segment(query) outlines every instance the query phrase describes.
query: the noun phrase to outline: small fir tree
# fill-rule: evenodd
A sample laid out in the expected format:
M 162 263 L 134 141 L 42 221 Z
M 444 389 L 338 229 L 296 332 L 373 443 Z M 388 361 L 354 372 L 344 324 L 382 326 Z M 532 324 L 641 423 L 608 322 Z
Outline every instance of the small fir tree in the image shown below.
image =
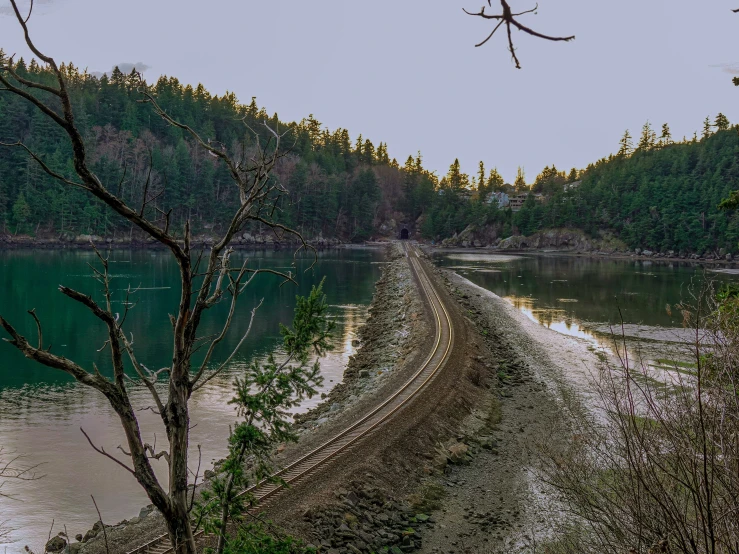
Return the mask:
M 642 151 L 646 151 L 650 150 L 655 147 L 656 141 L 656 135 L 651 126 L 650 122 L 648 121 L 643 125 L 641 136 L 638 145 L 638 149 Z
M 522 192 L 528 189 L 526 182 L 525 173 L 523 168 L 520 165 L 517 170 L 517 174 L 514 183 L 515 188 L 517 192 Z
M 719 113 L 715 120 L 714 125 L 718 131 L 724 131 L 729 129 L 730 123 L 727 117 L 723 113 Z
M 19 230 L 23 231 L 27 222 L 31 216 L 31 209 L 27 201 L 23 192 L 21 192 L 18 196 L 12 207 L 13 219 L 16 225 L 16 234 Z
M 501 191 L 505 182 L 503 178 L 498 171 L 497 167 L 490 170 L 486 185 L 489 191 Z
M 622 137 L 619 142 L 620 148 L 618 152 L 618 156 L 623 157 L 629 156 L 633 151 L 633 140 L 628 129 L 627 129 Z
M 227 543 L 226 529 L 230 522 L 240 522 L 249 507 L 253 504 L 254 498 L 247 494 L 239 494 L 253 482 L 264 479 L 273 474 L 273 456 L 278 444 L 298 441 L 289 421 L 289 410 L 316 393 L 322 381 L 318 359 L 310 363 L 311 356 L 322 357 L 331 347 L 331 337 L 335 323 L 328 318 L 328 307 L 322 281 L 318 286 L 314 286 L 308 297 L 297 297 L 292 328 L 281 326 L 280 330 L 283 340 L 284 360 L 278 361 L 272 352 L 265 362 L 253 361 L 241 377 L 235 380 L 235 397 L 229 402 L 236 407 L 237 415 L 242 419 L 233 429 L 229 438 L 229 453 L 218 476 L 211 480 L 211 489 L 204 491 L 195 511 L 197 520 L 206 530 L 218 536 L 217 554 L 223 554 Z M 248 459 L 251 472 L 244 467 Z
M 662 131 L 659 140 L 659 144 L 661 147 L 668 146 L 673 143 L 671 132 L 668 124 L 664 123 L 662 126 Z

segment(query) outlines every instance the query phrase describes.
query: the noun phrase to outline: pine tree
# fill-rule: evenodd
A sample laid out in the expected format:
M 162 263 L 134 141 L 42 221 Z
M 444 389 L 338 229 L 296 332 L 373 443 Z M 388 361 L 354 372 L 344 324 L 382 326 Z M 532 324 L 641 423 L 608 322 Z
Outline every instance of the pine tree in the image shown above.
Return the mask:
M 486 187 L 484 162 L 480 160 L 479 164 L 479 168 L 477 180 L 477 190 L 482 193 L 484 193 Z
M 716 118 L 714 124 L 718 131 L 724 131 L 729 129 L 730 123 L 727 117 L 723 113 L 719 113 Z
M 321 128 L 322 124 L 312 115 L 314 114 L 309 114 L 308 118 L 303 120 L 302 124 L 308 133 L 310 141 L 314 150 L 316 150 L 320 147 L 321 143 Z
M 622 157 L 629 156 L 633 151 L 633 144 L 632 137 L 628 129 L 627 129 L 619 142 L 620 148 L 618 152 L 618 156 Z
M 375 162 L 375 148 L 372 142 L 368 139 L 366 139 L 363 146 L 363 160 L 366 164 L 371 165 Z
M 662 126 L 662 131 L 659 140 L 659 144 L 661 147 L 668 146 L 673 143 L 670 129 L 668 124 L 664 123 Z
M 528 187 L 526 183 L 525 174 L 524 170 L 520 165 L 517 170 L 517 174 L 514 183 L 515 188 L 517 192 L 522 192 L 528 190 Z
M 446 180 L 446 186 L 454 190 L 459 190 L 464 188 L 464 181 L 468 181 L 467 175 L 463 180 L 463 175 L 461 172 L 461 168 L 459 160 L 455 159 L 451 165 L 447 174 L 445 178 Z
M 651 150 L 655 146 L 656 140 L 656 135 L 653 130 L 649 121 L 647 121 L 644 125 L 642 129 L 642 133 L 638 145 L 638 150 L 645 151 Z
M 578 172 L 576 168 L 572 168 L 567 178 L 567 183 L 571 183 L 577 181 L 578 179 Z
M 420 150 L 417 152 L 417 156 L 415 160 L 416 170 L 419 174 L 423 173 L 422 158 L 423 160 Z
M 491 170 L 488 177 L 487 181 L 486 186 L 490 192 L 495 191 L 500 191 L 505 183 L 503 178 L 498 171 L 496 167 Z
M 709 117 L 706 117 L 703 124 L 703 129 L 701 139 L 703 140 L 711 136 L 712 132 L 712 125 Z
M 16 232 L 19 230 L 23 231 L 26 224 L 31 216 L 31 209 L 26 200 L 23 192 L 21 192 L 14 203 L 12 208 L 13 218 L 16 225 Z

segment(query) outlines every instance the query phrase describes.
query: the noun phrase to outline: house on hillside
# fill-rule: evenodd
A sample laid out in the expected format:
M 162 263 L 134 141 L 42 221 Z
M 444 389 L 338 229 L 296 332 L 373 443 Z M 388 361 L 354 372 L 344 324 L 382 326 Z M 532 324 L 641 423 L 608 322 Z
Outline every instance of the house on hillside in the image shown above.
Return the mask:
M 491 192 L 486 199 L 487 204 L 492 204 L 496 203 L 499 208 L 504 208 L 509 206 L 510 202 L 508 194 L 504 192 Z
M 530 193 L 521 193 L 510 197 L 510 207 L 513 212 L 517 212 L 522 208 L 528 197 Z
M 536 202 L 542 204 L 546 201 L 546 197 L 540 193 L 534 193 L 529 192 L 525 193 L 521 193 L 514 196 L 510 197 L 510 206 L 512 211 L 515 212 L 519 211 L 530 196 L 532 196 Z
M 569 183 L 564 185 L 563 190 L 564 188 L 564 192 L 566 192 L 577 189 L 581 184 L 582 181 L 575 181 L 571 183 Z

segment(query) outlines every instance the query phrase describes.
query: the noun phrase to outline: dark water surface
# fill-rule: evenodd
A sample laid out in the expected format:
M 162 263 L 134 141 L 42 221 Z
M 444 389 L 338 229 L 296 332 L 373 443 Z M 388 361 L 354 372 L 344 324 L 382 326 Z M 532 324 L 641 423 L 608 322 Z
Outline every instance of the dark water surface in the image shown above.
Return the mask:
M 628 332 L 647 337 L 669 334 L 682 328 L 682 314 L 677 305 L 683 302 L 691 302 L 691 291 L 697 290 L 706 279 L 713 279 L 718 282 L 735 281 L 738 276 L 717 273 L 697 265 L 620 259 L 583 258 L 571 256 L 494 254 L 447 252 L 435 253 L 435 259 L 439 265 L 455 269 L 458 273 L 478 285 L 506 299 L 532 319 L 543 325 L 569 335 L 600 341 L 608 334 L 611 325 L 620 326 L 622 316 Z
M 43 464 L 39 471 L 46 476 L 36 482 L 6 483 L 1 492 L 17 494 L 17 499 L 0 498 L 0 519 L 15 529 L 7 543 L 8 552 L 18 551 L 26 544 L 41 552 L 53 518 L 55 535 L 66 526 L 71 536 L 85 532 L 97 518 L 89 494 L 94 494 L 107 524 L 133 517 L 148 501 L 132 477 L 112 462 L 93 452 L 79 430 L 82 426 L 96 443 L 112 453 L 124 441 L 115 417 L 102 395 L 76 383 L 62 372 L 37 366 L 5 343 L 0 343 L 0 445 L 6 452 L 24 455 L 26 464 Z M 348 358 L 354 351 L 351 341 L 364 319 L 384 257 L 379 249 L 343 249 L 320 252 L 315 268 L 305 275 L 310 260 L 300 259 L 297 263 L 299 286 L 287 284 L 280 288 L 278 278 L 260 274 L 242 296 L 232 330 L 220 349 L 221 360 L 233 350 L 247 326 L 252 308 L 265 298 L 255 318 L 253 330 L 227 371 L 193 396 L 191 446 L 202 445 L 204 469 L 224 454 L 229 425 L 235 420 L 233 407 L 228 405 L 234 377 L 252 358 L 264 356 L 279 343 L 279 323 L 291 323 L 295 294 L 306 294 L 325 276 L 325 290 L 337 325 L 335 349 L 322 363 L 326 391 L 339 382 Z M 105 340 L 105 332 L 94 316 L 56 290 L 60 284 L 82 291 L 102 302 L 101 286 L 92 279 L 88 264 L 96 262 L 93 254 L 86 251 L 45 251 L 0 251 L 0 313 L 35 342 L 36 328 L 26 311 L 34 308 L 43 324 L 44 344 L 90 370 L 94 362 L 104 374 L 110 371 L 109 351 L 98 352 Z M 139 288 L 124 326 L 133 333 L 138 360 L 152 370 L 168 365 L 171 360 L 171 328 L 167 314 L 175 312 L 179 297 L 176 263 L 166 253 L 153 251 L 114 251 L 110 257 L 116 306 L 123 315 L 128 285 Z M 234 253 L 234 265 L 249 257 L 251 267 L 266 267 L 295 273 L 290 252 L 259 252 Z M 156 435 L 162 445 L 165 435 L 158 417 L 148 410 L 139 413 L 144 435 L 150 443 Z M 216 334 L 228 308 L 226 301 L 213 309 L 201 326 L 201 335 Z M 145 390 L 135 388 L 132 395 L 137 410 L 151 405 Z M 315 397 L 302 410 L 321 401 Z

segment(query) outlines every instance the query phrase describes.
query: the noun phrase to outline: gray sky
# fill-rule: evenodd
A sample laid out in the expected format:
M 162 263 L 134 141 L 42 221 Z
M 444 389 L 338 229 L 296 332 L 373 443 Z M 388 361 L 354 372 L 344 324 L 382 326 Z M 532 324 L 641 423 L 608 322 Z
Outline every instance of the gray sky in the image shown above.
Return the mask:
M 42 0 L 30 26 L 39 46 L 58 60 L 69 60 L 92 71 L 106 71 L 118 63 L 146 64 L 145 77 L 152 82 L 162 73 L 178 77 L 182 83 L 203 83 L 213 94 L 231 90 L 245 103 L 256 95 L 259 103 L 285 120 L 299 120 L 311 113 L 329 128 L 347 127 L 353 135 L 388 142 L 390 155 L 402 162 L 420 148 L 427 167 L 443 174 L 456 156 L 467 172 L 474 173 L 479 160 L 496 167 L 512 182 L 518 165 L 524 166 L 530 182 L 545 165 L 556 164 L 560 169 L 581 168 L 617 149 L 618 140 L 627 127 L 636 137 L 647 118 L 657 127 L 668 121 L 676 139 L 700 129 L 704 117 L 723 111 L 732 122 L 739 122 L 739 90 L 731 84 L 731 74 L 739 74 L 739 16 L 730 12 L 739 2 L 730 0 L 540 0 L 539 15 L 528 16 L 526 22 L 543 33 L 577 35 L 574 43 L 550 43 L 514 32 L 523 70 L 514 69 L 502 33 L 480 49 L 473 46 L 489 33 L 489 23 L 462 14 L 462 6 L 476 11 L 485 0 L 320 0 L 208 0 Z M 7 15 L 9 0 L 0 0 L 0 48 L 27 56 L 16 21 Z M 535 1 L 511 0 L 514 9 L 533 7 Z

